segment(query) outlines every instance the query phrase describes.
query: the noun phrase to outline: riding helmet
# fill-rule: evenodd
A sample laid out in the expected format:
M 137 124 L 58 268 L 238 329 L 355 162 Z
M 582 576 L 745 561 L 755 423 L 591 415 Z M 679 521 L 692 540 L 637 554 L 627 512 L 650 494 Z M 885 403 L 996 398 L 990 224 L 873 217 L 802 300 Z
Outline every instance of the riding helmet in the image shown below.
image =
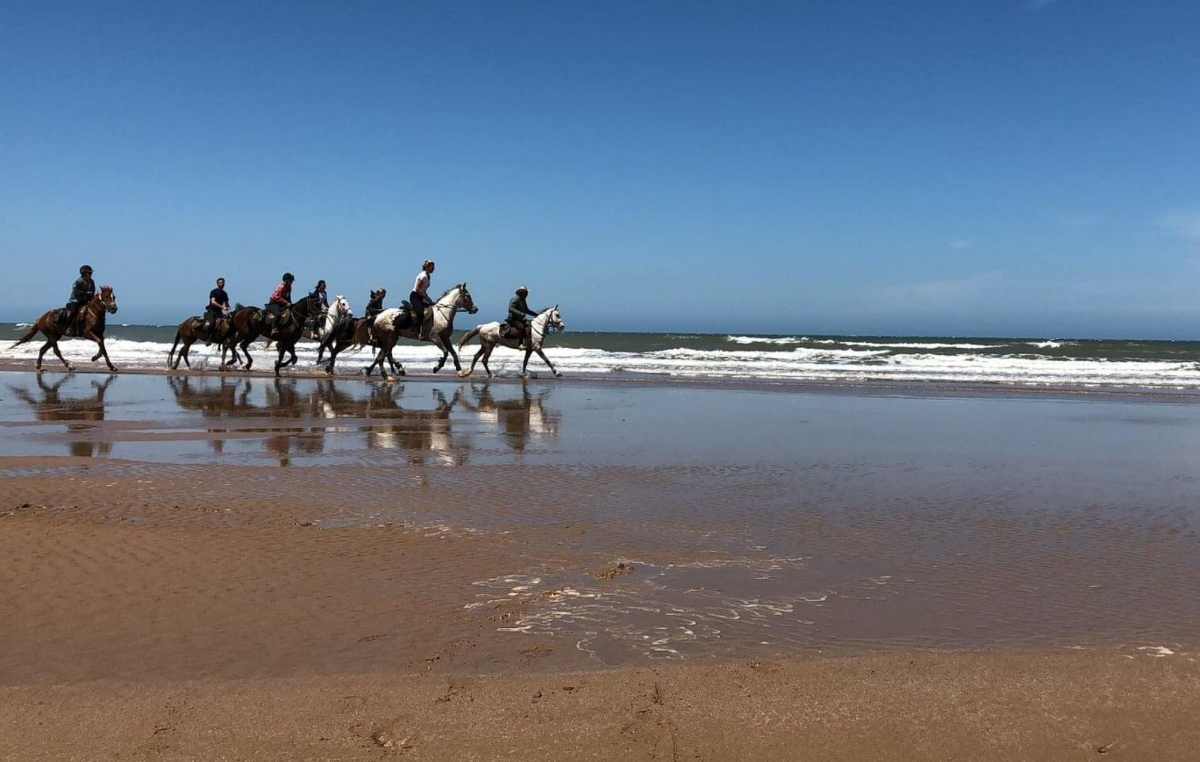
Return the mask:
M 89 265 L 84 265 L 80 267 L 79 271 L 81 275 L 84 275 L 93 273 L 93 268 Z
M 516 289 L 516 293 L 519 293 L 517 294 L 524 293 L 528 295 L 529 291 L 527 287 L 522 285 Z
M 282 281 L 289 282 L 294 281 L 294 275 L 287 271 L 282 277 Z

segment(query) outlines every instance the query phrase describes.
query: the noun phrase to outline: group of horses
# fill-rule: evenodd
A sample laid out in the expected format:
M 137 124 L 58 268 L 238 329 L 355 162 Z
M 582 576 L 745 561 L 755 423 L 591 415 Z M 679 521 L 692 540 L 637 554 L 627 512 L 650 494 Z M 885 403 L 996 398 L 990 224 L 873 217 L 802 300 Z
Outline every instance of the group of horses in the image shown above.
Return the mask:
M 385 359 L 393 375 L 405 375 L 403 365 L 395 360 L 392 351 L 400 338 L 431 343 L 443 353 L 432 371 L 437 374 L 450 356 L 460 377 L 470 376 L 480 361 L 489 377 L 493 375 L 487 362 L 496 346 L 525 351 L 521 372 L 525 376 L 531 355 L 536 353 L 557 377 L 561 375 L 541 348 L 550 330 L 565 330 L 557 305 L 545 309 L 532 319 L 524 339 L 512 338 L 499 322 L 482 323 L 466 333 L 457 344 L 458 349 L 477 336 L 481 344 L 468 370 L 464 371 L 451 337 L 455 315 L 462 309 L 473 315 L 478 311 L 464 282 L 453 286 L 425 310 L 424 321 L 418 323 L 410 305 L 388 309 L 371 318 L 356 318 L 345 297 L 338 295 L 326 311 L 316 294 L 300 299 L 274 321 L 269 321 L 265 309 L 241 306 L 210 324 L 199 316 L 186 318 L 178 327 L 167 361 L 169 367 L 177 370 L 181 359 L 190 368 L 189 351 L 197 340 L 221 346 L 221 370 L 228 370 L 227 353 L 235 366 L 245 357 L 245 371 L 253 366 L 249 345 L 260 337 L 276 344 L 275 375 L 298 360 L 294 347 L 304 337 L 319 342 L 317 364 L 333 375 L 337 356 L 344 350 L 372 347 L 376 355 L 364 372 L 369 376 L 377 366 L 383 374 Z M 44 353 L 51 348 L 68 370 L 74 369 L 59 350 L 58 341 L 64 337 L 82 337 L 97 343 L 98 351 L 92 361 L 103 357 L 110 371 L 116 371 L 104 346 L 105 317 L 118 311 L 113 289 L 106 284 L 81 311 L 76 319 L 64 325 L 59 308 L 45 312 L 12 347 L 31 341 L 39 331 L 48 339 L 39 351 L 36 369 L 41 370 Z

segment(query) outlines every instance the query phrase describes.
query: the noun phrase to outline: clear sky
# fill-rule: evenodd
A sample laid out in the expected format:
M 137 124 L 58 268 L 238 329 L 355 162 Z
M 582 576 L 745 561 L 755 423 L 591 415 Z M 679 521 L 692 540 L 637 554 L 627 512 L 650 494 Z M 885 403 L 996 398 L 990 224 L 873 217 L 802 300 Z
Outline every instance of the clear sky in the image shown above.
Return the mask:
M 571 329 L 1199 338 L 1200 328 L 1200 3 L 1191 0 L 844 0 L 772 2 L 621 1 L 233 2 L 0 0 L 0 257 L 6 282 L 0 320 L 26 320 L 65 301 L 80 263 L 117 289 L 125 322 L 172 322 L 201 309 L 218 273 L 237 302 L 263 303 L 285 269 L 304 290 L 323 277 L 361 313 L 369 288 L 384 284 L 394 305 L 427 257 L 438 260 L 433 292 L 465 279 L 487 318 L 499 318 L 515 286 L 527 283 L 532 307 L 558 302 Z

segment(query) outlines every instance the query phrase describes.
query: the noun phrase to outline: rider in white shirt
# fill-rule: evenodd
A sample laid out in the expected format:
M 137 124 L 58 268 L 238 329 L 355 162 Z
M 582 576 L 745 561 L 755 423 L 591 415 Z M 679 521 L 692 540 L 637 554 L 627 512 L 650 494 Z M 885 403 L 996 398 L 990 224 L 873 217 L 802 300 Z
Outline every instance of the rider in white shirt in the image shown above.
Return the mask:
M 413 324 L 417 331 L 419 337 L 424 341 L 428 336 L 428 331 L 423 324 L 425 307 L 434 304 L 427 294 L 432 274 L 435 268 L 434 260 L 425 260 L 421 271 L 416 278 L 410 297 L 410 303 L 413 308 Z

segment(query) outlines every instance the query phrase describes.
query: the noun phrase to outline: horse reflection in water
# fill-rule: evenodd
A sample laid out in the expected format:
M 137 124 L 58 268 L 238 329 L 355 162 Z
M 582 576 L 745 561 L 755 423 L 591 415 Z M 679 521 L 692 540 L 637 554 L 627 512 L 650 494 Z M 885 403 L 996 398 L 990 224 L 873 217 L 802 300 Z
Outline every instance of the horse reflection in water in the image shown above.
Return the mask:
M 464 465 L 469 457 L 469 445 L 457 441 L 453 435 L 451 416 L 454 406 L 462 400 L 462 389 L 456 389 L 449 401 L 441 389 L 435 387 L 431 391 L 435 404 L 432 410 L 405 409 L 400 406 L 390 387 L 374 388 L 366 416 L 372 421 L 360 427 L 366 434 L 367 448 L 397 450 L 403 453 L 411 465 Z
M 178 405 L 207 417 L 228 420 L 228 425 L 207 428 L 210 434 L 225 434 L 210 440 L 215 454 L 223 453 L 226 439 L 258 438 L 283 467 L 291 464 L 292 458 L 318 456 L 326 451 L 327 436 L 362 431 L 367 449 L 395 449 L 414 464 L 465 464 L 469 448 L 458 445 L 452 435 L 450 414 L 461 393 L 457 391 L 449 401 L 440 389 L 432 389 L 435 405 L 433 410 L 406 409 L 400 405 L 403 386 L 381 385 L 370 387 L 366 398 L 345 392 L 345 388 L 362 389 L 341 385 L 333 379 L 273 379 L 269 384 L 247 379 L 220 379 L 218 384 L 197 383 L 187 376 L 170 378 Z M 260 386 L 262 395 L 256 404 L 252 398 L 252 390 Z
M 104 421 L 106 413 L 105 392 L 116 377 L 112 374 L 102 381 L 90 380 L 93 394 L 82 397 L 67 397 L 60 391 L 64 384 L 76 377 L 70 374 L 63 376 L 56 382 L 48 384 L 41 373 L 34 378 L 41 393 L 39 400 L 25 388 L 10 386 L 15 396 L 30 405 L 38 421 L 49 422 L 65 422 L 69 440 L 67 445 L 70 455 L 78 457 L 101 457 L 111 455 L 112 442 L 104 439 L 94 440 L 89 437 L 97 428 L 96 424 Z
M 496 398 L 490 384 L 471 385 L 472 394 L 476 397 L 474 403 L 463 399 L 463 406 L 475 414 L 481 421 L 494 423 L 503 436 L 505 442 L 515 451 L 523 452 L 531 439 L 552 438 L 557 436 L 562 413 L 546 409 L 544 402 L 553 389 L 548 385 L 535 394 L 531 393 L 528 383 L 522 383 L 518 397 Z

